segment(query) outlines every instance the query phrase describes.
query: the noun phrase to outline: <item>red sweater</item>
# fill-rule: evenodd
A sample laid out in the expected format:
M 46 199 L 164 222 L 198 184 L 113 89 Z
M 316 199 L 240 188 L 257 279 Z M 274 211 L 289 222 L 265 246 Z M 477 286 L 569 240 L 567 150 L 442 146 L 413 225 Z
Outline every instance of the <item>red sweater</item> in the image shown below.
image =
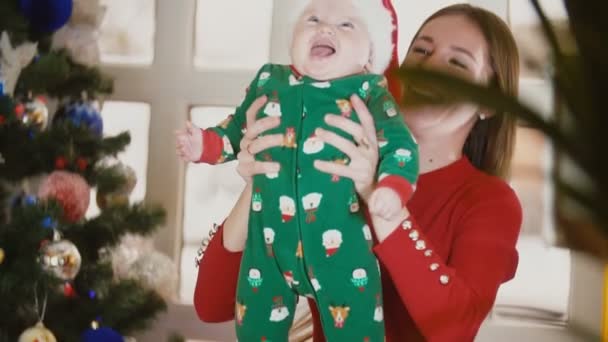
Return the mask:
M 519 255 L 515 248 L 522 220 L 521 207 L 515 194 L 509 186 L 500 179 L 485 174 L 473 167 L 465 157 L 448 166 L 420 176 L 417 189 L 409 203 L 411 228 L 407 229 L 400 227 L 374 249 L 382 267 L 385 326 L 387 342 L 418 341 L 472 341 L 480 326 L 492 307 L 500 284 L 514 277 Z M 217 322 L 233 319 L 237 278 L 242 253 L 232 253 L 223 248 L 221 229 L 210 244 L 200 265 L 194 300 L 195 309 L 202 321 Z M 314 342 L 324 341 L 318 314 L 314 302 L 310 302 L 314 320 Z M 418 233 L 417 243 L 410 237 L 415 229 Z

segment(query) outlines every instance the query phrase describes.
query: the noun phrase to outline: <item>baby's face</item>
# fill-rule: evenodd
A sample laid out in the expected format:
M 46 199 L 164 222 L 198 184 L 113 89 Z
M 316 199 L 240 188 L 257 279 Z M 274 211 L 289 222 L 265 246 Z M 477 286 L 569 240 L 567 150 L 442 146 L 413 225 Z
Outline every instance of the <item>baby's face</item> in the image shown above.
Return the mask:
M 292 40 L 291 53 L 292 62 L 299 72 L 316 80 L 324 81 L 364 72 L 369 65 L 371 54 L 371 44 L 367 28 L 351 0 L 311 0 L 310 4 L 296 23 Z

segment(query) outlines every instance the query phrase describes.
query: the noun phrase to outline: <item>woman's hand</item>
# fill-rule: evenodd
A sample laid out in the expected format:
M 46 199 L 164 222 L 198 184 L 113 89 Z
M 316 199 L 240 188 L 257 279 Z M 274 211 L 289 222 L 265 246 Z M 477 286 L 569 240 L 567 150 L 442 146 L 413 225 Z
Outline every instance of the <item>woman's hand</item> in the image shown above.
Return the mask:
M 349 119 L 337 115 L 329 114 L 324 118 L 327 124 L 340 129 L 351 135 L 356 144 L 332 132 L 318 128 L 316 134 L 322 141 L 335 147 L 347 155 L 350 160 L 348 166 L 326 161 L 316 160 L 314 164 L 315 168 L 326 173 L 352 179 L 359 196 L 367 203 L 375 185 L 375 178 L 378 161 L 378 145 L 374 120 L 365 104 L 357 95 L 353 95 L 350 99 L 353 107 L 357 113 L 361 124 L 358 124 Z
M 262 96 L 255 100 L 251 105 L 246 112 L 246 131 L 240 143 L 240 151 L 237 155 L 238 164 L 237 171 L 242 178 L 250 185 L 253 175 L 259 174 L 276 173 L 280 171 L 280 164 L 276 162 L 265 162 L 255 161 L 254 155 L 271 147 L 283 146 L 283 134 L 266 135 L 258 138 L 259 135 L 270 129 L 277 127 L 280 123 L 280 118 L 276 117 L 267 117 L 256 121 L 256 116 L 267 101 L 267 96 Z

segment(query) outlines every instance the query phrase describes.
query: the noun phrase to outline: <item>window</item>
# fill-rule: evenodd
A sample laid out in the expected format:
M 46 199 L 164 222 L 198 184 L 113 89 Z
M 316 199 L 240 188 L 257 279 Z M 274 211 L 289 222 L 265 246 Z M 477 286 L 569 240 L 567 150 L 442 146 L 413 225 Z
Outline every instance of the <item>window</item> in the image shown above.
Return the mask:
M 272 0 L 245 1 L 239 0 L 225 0 L 221 1 L 203 0 L 197 0 L 196 20 L 195 63 L 197 67 L 212 69 L 251 69 L 256 70 L 269 60 L 272 19 Z M 242 32 L 248 32 L 247 36 Z
M 203 237 L 207 236 L 214 223 L 221 223 L 235 203 L 245 184 L 235 171 L 236 163 L 228 163 L 214 166 L 204 164 L 189 164 L 186 171 L 185 188 L 184 230 L 183 239 L 184 246 L 182 250 L 181 265 L 182 269 L 187 271 L 182 272 L 180 295 L 182 301 L 188 303 L 192 301 L 196 277 L 196 273 L 193 268 L 196 252 Z M 216 125 L 234 110 L 230 107 L 196 107 L 191 110 L 191 119 L 194 124 L 203 128 Z
M 127 146 L 126 150 L 117 155 L 117 160 L 134 169 L 137 179 L 137 183 L 130 197 L 131 202 L 143 201 L 146 193 L 148 158 L 148 143 L 150 116 L 150 110 L 149 105 L 142 103 L 110 101 L 106 101 L 103 106 L 102 111 L 102 115 L 104 127 L 104 136 L 113 136 L 123 132 L 128 131 L 131 137 L 131 143 Z M 92 217 L 99 214 L 99 209 L 96 202 L 96 190 L 91 192 L 91 198 L 89 208 L 87 212 L 87 217 Z
M 101 58 L 104 63 L 139 64 L 148 65 L 152 63 L 153 57 L 155 26 L 155 1 L 151 0 L 130 0 L 126 2 L 119 0 L 102 0 L 101 4 L 106 7 L 106 12 L 100 30 L 100 40 Z

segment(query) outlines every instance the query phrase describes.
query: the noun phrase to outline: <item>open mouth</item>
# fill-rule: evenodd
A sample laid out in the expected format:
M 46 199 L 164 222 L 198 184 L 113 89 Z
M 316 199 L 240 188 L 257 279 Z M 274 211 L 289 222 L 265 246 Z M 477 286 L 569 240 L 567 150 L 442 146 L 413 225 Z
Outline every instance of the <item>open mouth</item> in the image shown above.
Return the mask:
M 326 58 L 331 56 L 336 53 L 336 48 L 334 43 L 331 40 L 324 38 L 314 40 L 311 49 L 310 53 L 311 57 L 316 58 Z

